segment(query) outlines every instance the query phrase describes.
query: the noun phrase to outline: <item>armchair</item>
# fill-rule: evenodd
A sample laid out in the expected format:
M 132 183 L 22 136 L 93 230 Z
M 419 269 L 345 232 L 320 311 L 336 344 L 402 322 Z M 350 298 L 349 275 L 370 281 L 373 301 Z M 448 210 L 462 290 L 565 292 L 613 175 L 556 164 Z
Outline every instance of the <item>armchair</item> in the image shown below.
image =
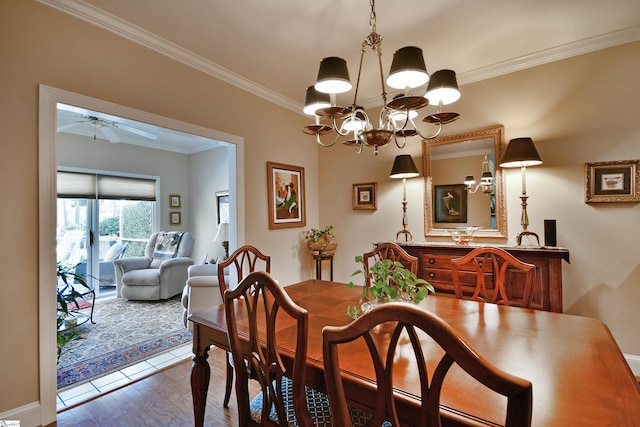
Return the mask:
M 144 257 L 130 257 L 113 260 L 116 274 L 116 291 L 117 297 L 133 300 L 152 300 L 167 299 L 181 293 L 187 279 L 187 268 L 195 263 L 191 257 L 194 245 L 194 239 L 189 232 L 179 233 L 160 232 L 152 234 L 147 244 Z

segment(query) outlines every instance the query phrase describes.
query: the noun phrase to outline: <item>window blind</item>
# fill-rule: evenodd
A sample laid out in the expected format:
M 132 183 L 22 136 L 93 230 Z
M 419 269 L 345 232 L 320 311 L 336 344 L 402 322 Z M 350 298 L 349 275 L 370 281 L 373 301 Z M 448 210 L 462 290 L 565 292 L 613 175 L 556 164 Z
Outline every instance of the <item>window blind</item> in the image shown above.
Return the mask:
M 156 201 L 156 180 L 150 179 L 136 178 L 99 174 L 93 174 L 77 172 L 67 172 L 57 171 L 57 194 L 59 198 L 120 199 L 131 200 Z

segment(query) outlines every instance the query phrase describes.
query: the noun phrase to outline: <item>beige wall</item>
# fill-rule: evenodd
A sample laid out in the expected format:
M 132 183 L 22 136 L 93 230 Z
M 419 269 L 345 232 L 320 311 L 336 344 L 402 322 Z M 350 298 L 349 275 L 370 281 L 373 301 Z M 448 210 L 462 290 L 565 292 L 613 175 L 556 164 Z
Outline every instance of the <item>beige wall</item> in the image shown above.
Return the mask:
M 307 122 L 303 117 L 224 83 L 175 61 L 31 0 L 8 0 L 0 2 L 0 52 L 3 65 L 0 69 L 0 142 L 2 149 L 0 160 L 0 180 L 4 183 L 1 196 L 8 201 L 3 205 L 0 232 L 11 244 L 3 250 L 0 265 L 4 273 L 0 293 L 3 308 L 0 312 L 0 333 L 4 348 L 0 355 L 0 413 L 35 407 L 39 399 L 38 326 L 38 119 L 38 85 L 42 84 L 243 137 L 245 149 L 245 189 L 241 189 L 245 204 L 245 240 L 273 256 L 272 269 L 285 284 L 299 281 L 303 276 L 298 248 L 300 229 L 269 231 L 266 207 L 266 161 L 276 161 L 305 167 L 306 172 L 308 221 L 317 222 L 317 150 L 314 144 L 301 144 L 301 127 Z M 271 128 L 275 122 L 281 125 L 278 129 Z
M 640 159 L 640 99 L 636 72 L 640 67 L 640 43 L 632 43 L 476 83 L 462 87 L 462 99 L 451 107 L 463 116 L 444 130 L 447 134 L 483 128 L 498 124 L 504 124 L 506 142 L 515 137 L 532 136 L 544 165 L 527 169 L 530 229 L 543 236 L 543 219 L 557 219 L 558 244 L 571 250 L 571 264 L 563 263 L 564 312 L 601 319 L 607 324 L 624 353 L 640 356 L 640 338 L 635 325 L 640 324 L 640 312 L 637 308 L 640 297 L 640 204 L 584 204 L 584 163 L 628 159 Z M 401 227 L 402 182 L 388 178 L 394 157 L 402 151 L 394 146 L 386 146 L 374 157 L 370 149 L 359 156 L 346 147 L 320 150 L 320 224 L 335 224 L 339 245 L 335 266 L 335 279 L 346 281 L 357 267 L 352 257 L 371 248 L 371 242 L 393 239 Z M 520 227 L 520 206 L 521 176 L 519 170 L 505 170 L 509 242 L 513 244 Z M 423 222 L 423 179 L 407 180 L 409 228 L 417 241 L 425 241 Z M 379 207 L 377 211 L 353 211 L 350 204 L 352 183 L 378 181 Z M 412 154 L 418 166 L 422 154 L 420 141 L 409 142 L 403 152 Z
M 352 257 L 369 249 L 371 242 L 392 239 L 401 226 L 402 181 L 387 179 L 394 156 L 400 152 L 396 147 L 384 147 L 376 158 L 368 151 L 359 156 L 344 146 L 318 150 L 312 139 L 299 131 L 309 120 L 189 68 L 177 62 L 30 0 L 7 0 L 0 3 L 0 89 L 1 97 L 0 116 L 0 180 L 4 183 L 1 233 L 6 243 L 0 261 L 3 279 L 0 289 L 0 328 L 4 351 L 0 352 L 0 413 L 36 406 L 39 398 L 38 329 L 38 274 L 35 261 L 38 255 L 38 84 L 43 84 L 243 137 L 245 146 L 244 200 L 246 241 L 272 255 L 272 270 L 284 284 L 312 276 L 311 259 L 300 247 L 300 229 L 267 230 L 266 160 L 304 166 L 307 191 L 307 222 L 309 226 L 335 225 L 340 244 L 335 265 L 335 279 L 347 282 L 356 267 Z M 558 243 L 571 251 L 571 264 L 564 264 L 564 304 L 566 312 L 599 318 L 608 324 L 624 353 L 640 355 L 640 340 L 634 326 L 640 322 L 640 312 L 635 308 L 640 298 L 640 241 L 637 227 L 640 204 L 592 206 L 584 204 L 583 162 L 640 158 L 637 71 L 640 67 L 640 43 L 635 43 L 488 80 L 463 87 L 463 99 L 453 106 L 463 117 L 445 130 L 449 133 L 504 124 L 506 139 L 531 135 L 545 163 L 528 171 L 531 229 L 541 233 L 544 218 L 558 219 Z M 377 181 L 379 185 L 378 211 L 355 211 L 350 208 L 352 183 Z M 423 230 L 423 183 L 420 178 L 408 180 L 409 226 L 419 241 Z M 520 181 L 518 171 L 505 172 L 510 242 L 519 229 L 519 201 Z M 421 157 L 420 141 L 413 141 L 403 152 Z

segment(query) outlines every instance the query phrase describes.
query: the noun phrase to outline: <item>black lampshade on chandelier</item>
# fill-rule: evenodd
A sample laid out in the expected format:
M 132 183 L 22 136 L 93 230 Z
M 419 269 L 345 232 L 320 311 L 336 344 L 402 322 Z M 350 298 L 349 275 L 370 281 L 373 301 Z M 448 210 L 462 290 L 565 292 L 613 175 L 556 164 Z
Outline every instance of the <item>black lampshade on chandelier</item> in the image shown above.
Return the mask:
M 423 139 L 431 139 L 437 137 L 442 130 L 442 126 L 459 118 L 459 114 L 452 112 L 443 112 L 442 107 L 457 101 L 460 97 L 455 71 L 449 70 L 440 70 L 428 75 L 421 49 L 412 45 L 395 51 L 386 86 L 403 91 L 388 102 L 382 64 L 381 36 L 376 31 L 375 0 L 370 0 L 371 12 L 369 22 L 371 32 L 362 43 L 358 73 L 352 106 L 336 106 L 336 95 L 352 90 L 346 60 L 336 57 L 329 57 L 322 59 L 316 83 L 307 88 L 303 113 L 315 116 L 315 123 L 303 128 L 303 132 L 316 136 L 317 143 L 326 147 L 333 146 L 341 137 L 345 138 L 344 144 L 354 146 L 359 154 L 364 146 L 373 147 L 375 155 L 379 148 L 393 140 L 400 149 L 405 146 L 407 137 L 419 136 Z M 357 99 L 364 55 L 367 47 L 371 48 L 378 57 L 381 87 L 382 106 L 377 127 L 373 125 L 363 107 L 358 105 Z M 430 104 L 437 106 L 437 111 L 425 117 L 423 122 L 437 127 L 436 133 L 428 136 L 423 135 L 416 126 L 414 120 L 418 115 L 417 111 Z M 326 143 L 321 140 L 321 136 L 331 133 L 336 133 L 332 141 Z M 414 94 L 413 90 L 420 92 L 427 85 L 426 93 Z

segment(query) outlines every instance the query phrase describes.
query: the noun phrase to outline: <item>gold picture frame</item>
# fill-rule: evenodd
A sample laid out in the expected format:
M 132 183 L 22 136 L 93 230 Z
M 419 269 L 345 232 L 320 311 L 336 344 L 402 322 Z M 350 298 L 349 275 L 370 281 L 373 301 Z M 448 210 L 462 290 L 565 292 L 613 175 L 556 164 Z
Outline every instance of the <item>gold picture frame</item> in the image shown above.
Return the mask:
M 276 229 L 300 227 L 306 226 L 306 214 L 304 168 L 295 166 L 272 162 L 267 162 L 268 203 L 269 217 L 269 229 Z
M 378 199 L 377 194 L 377 182 L 370 182 L 368 183 L 359 183 L 353 184 L 352 199 L 352 206 L 354 210 L 377 210 L 377 203 Z
M 181 213 L 179 212 L 170 212 L 170 221 L 169 221 L 171 225 L 180 225 L 181 223 Z
M 170 208 L 180 208 L 181 206 L 181 196 L 179 195 L 171 195 L 169 196 L 170 200 Z
M 640 202 L 640 160 L 624 160 L 622 161 L 613 161 L 589 163 L 585 163 L 585 203 L 635 203 Z

